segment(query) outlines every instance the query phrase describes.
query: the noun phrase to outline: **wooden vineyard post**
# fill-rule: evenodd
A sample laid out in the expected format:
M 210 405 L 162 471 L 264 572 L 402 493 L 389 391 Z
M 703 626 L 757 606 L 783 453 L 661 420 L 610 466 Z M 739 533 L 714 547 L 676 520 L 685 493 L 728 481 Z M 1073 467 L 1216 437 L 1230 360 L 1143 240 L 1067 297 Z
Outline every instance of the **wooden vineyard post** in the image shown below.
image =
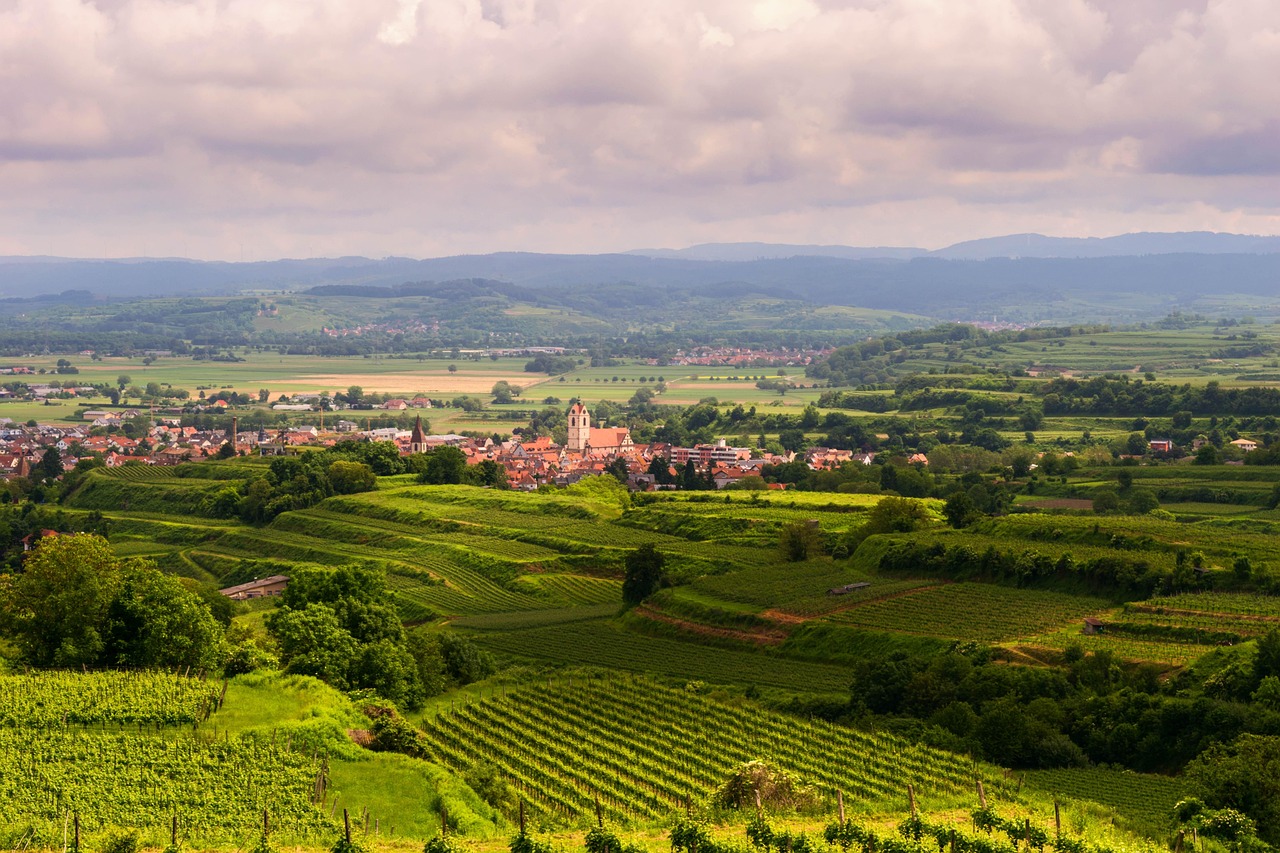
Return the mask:
M 1024 828 L 1024 838 L 1026 845 L 1028 851 L 1031 847 L 1031 827 L 1029 818 L 1026 818 Z
M 171 847 L 175 849 L 177 848 L 177 818 L 176 813 L 172 816 L 171 825 Z
M 977 779 L 977 792 L 978 792 L 980 808 L 984 810 L 987 808 L 987 805 L 984 786 L 981 779 Z
M 80 839 L 80 826 L 79 824 L 78 813 L 73 813 L 73 828 L 74 834 L 73 849 L 75 853 L 79 853 L 81 848 Z
M 838 816 L 841 825 L 843 826 L 846 821 L 842 790 L 837 789 L 837 794 Z
M 1061 829 L 1060 806 L 1058 801 L 1055 797 L 1054 804 L 1055 830 L 1057 838 L 1061 838 Z
M 519 819 L 520 835 L 524 836 L 526 833 L 525 802 L 524 802 L 523 797 L 520 801 L 519 814 Z
M 1183 853 L 1183 849 L 1185 830 L 1180 830 L 1176 838 L 1174 853 Z
M 602 809 L 598 792 L 594 797 L 594 802 L 597 820 L 597 824 L 599 828 L 603 828 L 603 824 Z
M 757 818 L 762 817 L 762 807 L 759 789 L 757 788 L 754 792 L 755 807 Z
M 351 842 L 351 834 L 348 810 L 344 807 L 344 838 L 349 848 Z
M 951 853 L 956 853 L 957 845 L 957 838 L 956 833 L 954 827 L 950 831 L 950 849 Z
M 447 811 L 442 801 L 440 814 L 441 826 L 441 836 L 444 837 L 447 835 Z
M 269 817 L 268 810 L 264 808 L 263 813 L 263 833 L 264 839 L 269 833 Z
M 910 809 L 911 817 L 914 819 L 917 815 L 917 810 L 916 799 L 913 785 L 909 783 L 907 787 L 909 798 Z

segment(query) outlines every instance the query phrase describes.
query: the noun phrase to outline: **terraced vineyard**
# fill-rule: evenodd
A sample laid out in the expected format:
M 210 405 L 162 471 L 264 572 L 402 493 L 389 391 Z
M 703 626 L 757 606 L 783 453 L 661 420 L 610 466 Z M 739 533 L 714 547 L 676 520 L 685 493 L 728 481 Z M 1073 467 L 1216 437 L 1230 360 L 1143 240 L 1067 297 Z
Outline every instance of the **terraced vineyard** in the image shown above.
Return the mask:
M 840 789 L 848 801 L 881 802 L 901 798 L 905 785 L 911 782 L 923 797 L 947 797 L 971 790 L 975 776 L 986 777 L 989 790 L 1000 789 L 999 771 L 958 756 L 914 745 L 890 735 L 870 734 L 825 723 L 805 722 L 752 707 L 731 706 L 693 692 L 664 687 L 645 679 L 577 679 L 570 683 L 527 688 L 424 719 L 423 726 L 435 760 L 455 769 L 464 769 L 480 761 L 493 761 L 541 814 L 572 823 L 590 814 L 597 794 L 612 820 L 638 823 L 658 818 L 710 793 L 740 764 L 760 758 L 789 771 L 830 798 Z M 491 749 L 498 741 L 509 745 L 504 750 Z
M 993 585 L 960 583 L 921 588 L 898 597 L 875 599 L 828 617 L 830 621 L 872 629 L 927 635 L 967 641 L 991 642 L 1031 635 L 1104 610 L 1112 606 L 1108 600 L 1046 591 L 1018 589 Z
M 1154 598 L 1142 603 L 1150 608 L 1168 611 L 1183 611 L 1210 614 L 1225 614 L 1251 616 L 1280 621 L 1280 596 L 1271 596 L 1252 594 L 1241 594 L 1201 592 Z
M 218 737 L 191 729 L 218 706 L 221 687 L 170 674 L 107 672 L 85 674 L 54 672 L 0 678 L 0 833 L 21 828 L 24 846 L 50 849 L 61 844 L 66 821 L 73 812 L 90 835 L 118 826 L 161 829 L 179 814 L 184 836 L 206 842 L 238 843 L 260 824 L 262 810 L 268 807 L 282 838 L 302 839 L 333 831 L 332 819 L 312 803 L 319 766 L 313 757 L 286 749 L 284 740 Z
M 568 624 L 498 633 L 476 635 L 475 640 L 486 648 L 521 658 L 598 667 L 617 671 L 650 672 L 686 679 L 703 679 L 715 683 L 753 684 L 812 693 L 846 693 L 850 682 L 850 673 L 843 667 L 789 660 L 762 654 L 711 647 L 672 639 L 635 634 L 609 624 L 596 621 L 581 621 Z
M 620 606 L 616 601 L 602 604 L 586 605 L 567 608 L 555 608 L 518 612 L 508 612 L 465 617 L 452 621 L 455 627 L 486 631 L 503 631 L 520 630 L 585 621 L 606 619 L 617 614 Z
M 792 616 L 813 618 L 847 609 L 860 602 L 893 596 L 915 589 L 936 584 L 934 580 L 882 580 L 853 569 L 846 563 L 836 563 L 826 560 L 815 560 L 809 563 L 753 568 L 722 575 L 699 578 L 690 587 L 695 591 L 724 601 L 773 609 Z M 869 582 L 871 586 L 838 595 L 829 594 L 829 590 L 858 582 Z
M 201 498 L 226 485 L 216 464 L 173 468 L 190 476 L 103 474 L 76 499 L 91 507 L 109 498 L 135 501 L 136 509 L 107 508 L 121 552 L 146 553 L 168 570 L 206 581 L 237 581 L 280 571 L 284 563 L 336 564 L 376 561 L 388 572 L 407 620 L 606 603 L 620 600 L 619 578 L 624 555 L 640 545 L 653 544 L 667 557 L 669 573 L 687 578 L 773 563 L 779 559 L 774 549 L 701 541 L 622 522 L 623 508 L 606 500 L 563 494 L 519 494 L 464 487 L 396 486 L 378 491 L 332 498 L 312 508 L 283 513 L 265 527 L 251 527 L 232 520 L 207 520 L 188 515 L 166 515 L 164 491 L 171 482 L 183 496 L 177 505 L 195 510 Z M 227 471 L 253 475 L 259 466 L 229 466 Z M 686 512 L 692 504 L 671 500 L 672 506 Z
M 1023 638 L 1014 647 L 1035 653 L 1039 648 L 1059 652 L 1074 646 L 1087 652 L 1108 651 L 1120 660 L 1157 663 L 1172 666 L 1183 666 L 1213 650 L 1215 646 L 1197 643 L 1148 640 L 1102 634 L 1085 635 L 1077 628 L 1074 627 Z

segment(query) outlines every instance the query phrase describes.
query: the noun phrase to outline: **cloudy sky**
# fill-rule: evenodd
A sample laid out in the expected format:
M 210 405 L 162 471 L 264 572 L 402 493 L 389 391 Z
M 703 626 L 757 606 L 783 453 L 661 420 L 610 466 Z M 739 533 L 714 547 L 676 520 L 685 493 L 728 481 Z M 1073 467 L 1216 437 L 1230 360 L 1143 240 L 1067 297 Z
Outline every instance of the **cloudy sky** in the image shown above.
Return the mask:
M 1136 230 L 1211 230 L 1280 235 L 1280 3 L 1270 0 L 107 0 L 0 0 L 0 253 L 106 257 L 138 255 L 246 259 L 350 254 L 424 256 L 506 250 L 591 252 L 744 240 L 937 247 L 968 238 L 1029 231 L 1065 236 L 1102 236 Z

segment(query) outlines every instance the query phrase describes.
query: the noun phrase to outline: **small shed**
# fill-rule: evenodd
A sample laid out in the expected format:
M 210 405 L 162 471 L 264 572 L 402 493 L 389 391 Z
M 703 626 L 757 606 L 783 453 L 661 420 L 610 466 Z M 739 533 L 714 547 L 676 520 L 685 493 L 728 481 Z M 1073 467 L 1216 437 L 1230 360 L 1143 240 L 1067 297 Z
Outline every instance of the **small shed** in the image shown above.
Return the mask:
M 1092 617 L 1086 617 L 1083 621 L 1084 625 L 1083 629 L 1083 633 L 1087 635 L 1093 635 L 1103 632 L 1104 623 L 1099 619 Z
M 851 592 L 869 587 L 871 584 L 868 582 L 857 582 L 829 589 L 827 594 L 834 596 L 847 594 Z
M 288 576 L 276 575 L 218 590 L 221 594 L 234 600 L 245 600 L 280 595 L 286 588 L 289 580 Z

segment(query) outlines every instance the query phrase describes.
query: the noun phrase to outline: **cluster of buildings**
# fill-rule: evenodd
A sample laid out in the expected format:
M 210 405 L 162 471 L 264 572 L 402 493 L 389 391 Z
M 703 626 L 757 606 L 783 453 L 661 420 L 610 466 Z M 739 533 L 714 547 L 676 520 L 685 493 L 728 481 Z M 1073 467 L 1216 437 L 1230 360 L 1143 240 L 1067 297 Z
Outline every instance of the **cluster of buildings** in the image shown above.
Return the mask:
M 729 446 L 726 442 L 682 448 L 663 443 L 636 443 L 626 427 L 593 427 L 588 407 L 576 402 L 567 414 L 567 440 L 562 446 L 545 436 L 532 439 L 516 438 L 501 442 L 457 436 L 425 436 L 417 426 L 410 436 L 408 452 L 427 452 L 440 443 L 448 443 L 461 449 L 470 465 L 490 461 L 502 467 L 512 489 L 533 490 L 544 484 L 569 485 L 583 478 L 619 470 L 618 461 L 625 465 L 628 487 L 637 492 L 662 488 L 659 479 L 678 481 L 688 461 L 693 459 L 696 470 L 722 488 L 750 476 L 758 476 L 764 465 L 788 462 L 792 456 L 759 455 L 750 448 Z M 653 473 L 654 459 L 664 459 L 667 467 L 667 478 Z
M 679 365 L 723 366 L 741 367 L 760 366 L 780 367 L 785 366 L 806 366 L 829 355 L 834 348 L 808 349 L 794 349 L 786 348 L 762 349 L 731 347 L 703 347 L 688 351 L 677 351 L 674 356 L 663 361 L 664 364 Z M 649 364 L 658 365 L 660 360 L 650 359 Z
M 351 439 L 395 442 L 402 454 L 425 453 L 446 445 L 461 450 L 470 466 L 489 461 L 502 467 L 512 489 L 533 490 L 544 484 L 569 485 L 582 478 L 620 470 L 619 461 L 626 467 L 628 487 L 640 491 L 662 488 L 661 480 L 678 481 L 690 461 L 700 475 L 722 488 L 760 474 L 764 466 L 793 462 L 796 454 L 766 454 L 752 448 L 730 446 L 726 441 L 683 447 L 662 443 L 636 443 L 626 427 L 593 427 L 588 408 L 579 402 L 569 409 L 567 440 L 562 446 L 546 436 L 502 441 L 452 434 L 429 435 L 423 431 L 420 417 L 411 431 L 392 428 L 360 430 L 356 424 L 339 420 L 325 428 L 307 425 L 268 430 L 239 429 L 234 419 L 232 429 L 202 429 L 163 418 L 137 439 L 121 434 L 93 435 L 90 423 L 71 426 L 29 426 L 0 419 L 0 478 L 30 477 L 50 447 L 55 448 L 67 470 L 84 457 L 97 456 L 110 468 L 128 464 L 171 465 L 216 455 L 229 442 L 239 455 L 286 455 Z M 870 464 L 873 456 L 829 448 L 810 448 L 802 458 L 814 470 L 835 469 L 848 462 Z M 662 477 L 652 471 L 655 457 L 666 461 L 668 477 Z

